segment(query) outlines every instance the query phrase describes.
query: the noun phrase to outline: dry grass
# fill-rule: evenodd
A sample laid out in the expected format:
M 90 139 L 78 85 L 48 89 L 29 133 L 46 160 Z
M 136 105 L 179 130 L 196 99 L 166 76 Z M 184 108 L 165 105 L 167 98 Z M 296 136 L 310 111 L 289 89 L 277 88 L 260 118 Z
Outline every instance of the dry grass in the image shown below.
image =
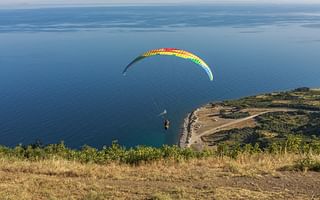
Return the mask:
M 62 160 L 48 160 L 36 162 L 0 159 L 0 199 L 272 199 L 287 198 L 306 199 L 319 196 L 319 191 L 313 191 L 315 186 L 320 185 L 320 173 L 310 172 L 283 172 L 277 170 L 285 166 L 292 165 L 304 156 L 290 154 L 283 156 L 263 154 L 261 155 L 241 155 L 237 160 L 226 158 L 212 158 L 204 160 L 194 160 L 186 162 L 161 161 L 137 166 L 132 166 L 121 164 L 98 165 L 94 164 L 83 164 Z M 314 158 L 320 160 L 319 156 Z
M 241 122 L 227 127 L 228 128 L 222 129 L 225 130 L 229 130 L 237 128 L 239 129 L 251 127 L 254 128 L 252 127 L 256 127 L 257 123 L 256 123 L 255 119 L 252 118 L 252 119 L 245 120 Z

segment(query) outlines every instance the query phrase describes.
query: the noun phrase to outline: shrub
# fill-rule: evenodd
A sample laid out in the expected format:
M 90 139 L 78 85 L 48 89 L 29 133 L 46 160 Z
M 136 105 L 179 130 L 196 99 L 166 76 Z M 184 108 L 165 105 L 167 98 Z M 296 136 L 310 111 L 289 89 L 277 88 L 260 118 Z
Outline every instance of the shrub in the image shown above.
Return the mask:
M 306 157 L 306 158 L 298 160 L 294 166 L 287 168 L 293 170 L 306 171 L 310 170 L 311 171 L 315 171 L 320 172 L 320 161 L 318 160 L 313 159 L 310 157 Z

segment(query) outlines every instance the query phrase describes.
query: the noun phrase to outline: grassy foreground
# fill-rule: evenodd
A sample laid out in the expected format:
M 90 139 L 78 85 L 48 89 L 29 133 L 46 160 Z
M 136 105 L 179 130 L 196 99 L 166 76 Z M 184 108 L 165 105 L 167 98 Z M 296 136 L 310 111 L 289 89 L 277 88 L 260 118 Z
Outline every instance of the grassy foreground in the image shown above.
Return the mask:
M 126 149 L 115 143 L 108 147 L 98 150 L 87 146 L 79 150 L 73 150 L 65 147 L 63 143 L 44 146 L 38 144 L 26 146 L 18 146 L 14 148 L 0 147 L 0 199 L 129 199 L 277 199 L 320 199 L 320 155 L 317 149 L 317 144 L 299 143 L 293 138 L 269 149 L 262 149 L 257 146 L 248 146 L 226 149 L 224 145 L 214 151 L 210 150 L 199 152 L 189 149 L 182 149 L 175 146 L 165 146 L 161 148 L 141 147 Z
M 134 166 L 126 164 L 113 163 L 105 164 L 83 163 L 61 159 L 49 159 L 34 161 L 4 158 L 0 159 L 0 199 L 121 199 L 313 199 L 320 199 L 319 187 L 320 181 L 320 173 L 307 170 L 309 165 L 320 168 L 320 157 L 316 155 L 310 156 L 299 154 L 292 154 L 280 155 L 265 153 L 258 154 L 241 154 L 237 158 L 223 157 L 212 157 L 204 159 L 193 159 L 181 162 L 161 160 Z

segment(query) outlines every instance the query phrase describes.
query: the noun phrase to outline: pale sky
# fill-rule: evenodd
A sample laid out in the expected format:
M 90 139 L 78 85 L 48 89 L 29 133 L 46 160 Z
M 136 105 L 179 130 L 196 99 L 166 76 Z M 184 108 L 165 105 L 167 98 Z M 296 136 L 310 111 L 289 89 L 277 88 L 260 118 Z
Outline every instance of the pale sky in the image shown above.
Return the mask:
M 65 4 L 69 5 L 84 4 L 133 4 L 137 3 L 142 4 L 146 4 L 169 3 L 200 3 L 198 2 L 205 3 L 262 3 L 285 4 L 291 3 L 296 4 L 320 4 L 320 0 L 0 0 L 0 6 L 6 5 L 10 6 L 17 5 L 33 5 L 50 4 L 61 5 Z

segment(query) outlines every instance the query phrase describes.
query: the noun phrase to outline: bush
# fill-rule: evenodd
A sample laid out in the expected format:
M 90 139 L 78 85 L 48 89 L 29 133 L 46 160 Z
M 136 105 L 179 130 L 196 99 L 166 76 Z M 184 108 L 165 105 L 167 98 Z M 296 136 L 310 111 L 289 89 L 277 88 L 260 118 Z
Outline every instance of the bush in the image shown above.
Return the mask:
M 306 87 L 301 87 L 300 88 L 296 88 L 296 89 L 292 91 L 294 92 L 309 92 L 310 90 L 310 88 Z
M 232 119 L 239 119 L 244 118 L 249 116 L 251 115 L 247 112 L 233 112 L 229 113 L 221 113 L 221 117 L 223 118 Z
M 306 157 L 308 158 L 301 159 L 297 161 L 296 160 L 296 164 L 290 167 L 291 166 L 285 168 L 288 170 L 292 170 L 307 171 L 313 171 L 320 172 L 320 161 L 318 160 L 313 159 L 310 157 Z

